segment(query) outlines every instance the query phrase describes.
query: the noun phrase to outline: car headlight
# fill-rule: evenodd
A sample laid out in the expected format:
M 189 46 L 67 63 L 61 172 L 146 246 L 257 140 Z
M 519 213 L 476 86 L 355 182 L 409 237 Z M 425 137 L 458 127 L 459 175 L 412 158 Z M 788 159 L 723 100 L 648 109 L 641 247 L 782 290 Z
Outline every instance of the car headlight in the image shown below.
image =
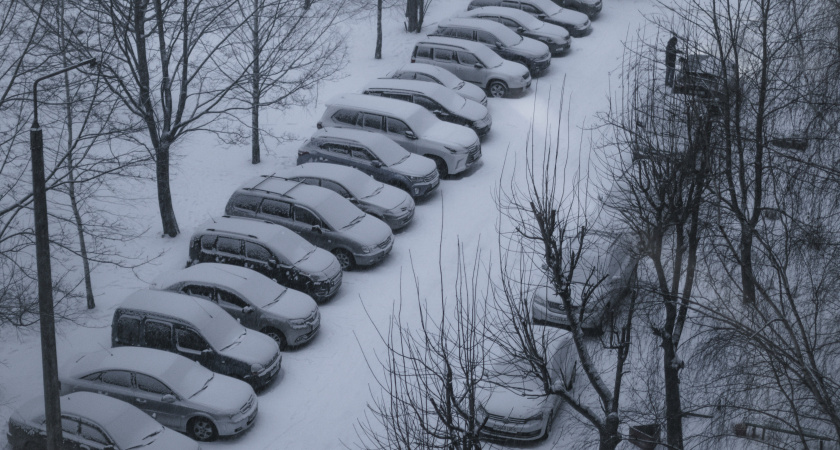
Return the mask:
M 371 246 L 363 246 L 362 248 L 362 252 L 365 254 L 369 254 L 372 250 L 373 252 L 373 247 Z
M 263 369 L 264 371 L 264 366 L 262 364 L 256 363 L 251 365 L 251 372 L 255 374 L 261 372 Z
M 294 320 L 289 320 L 289 325 L 293 328 L 303 328 L 307 327 L 307 324 L 306 319 L 292 319 Z
M 525 421 L 540 421 L 542 420 L 544 416 L 544 412 L 541 411 L 529 417 L 525 418 Z
M 582 30 L 584 29 L 587 29 L 590 25 L 591 22 L 588 19 L 583 25 L 578 28 Z
M 463 152 L 464 151 L 455 149 L 445 146 L 444 147 L 444 148 L 454 155 L 454 154 L 463 153 Z
M 325 275 L 321 274 L 312 274 L 308 277 L 314 282 L 320 282 L 326 280 L 327 278 Z
M 546 43 L 547 44 L 553 44 L 553 42 L 551 38 L 545 37 L 541 37 L 540 39 L 541 41 Z
M 424 177 L 422 177 L 408 176 L 409 181 L 413 183 L 419 183 L 424 181 Z

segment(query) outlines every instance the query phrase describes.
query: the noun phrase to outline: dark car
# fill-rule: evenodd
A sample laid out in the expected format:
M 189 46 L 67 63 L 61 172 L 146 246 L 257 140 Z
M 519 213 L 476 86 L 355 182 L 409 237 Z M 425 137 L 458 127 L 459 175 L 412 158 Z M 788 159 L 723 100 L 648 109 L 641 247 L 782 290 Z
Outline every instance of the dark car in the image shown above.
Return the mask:
M 549 0 L 472 0 L 468 7 L 469 10 L 481 7 L 490 6 L 499 6 L 522 10 L 534 16 L 538 19 L 565 28 L 574 37 L 582 37 L 591 33 L 592 29 L 590 20 L 586 14 L 566 8 L 561 7 Z
M 461 17 L 470 17 L 498 22 L 521 35 L 543 42 L 548 46 L 552 55 L 557 56 L 565 53 L 570 49 L 571 41 L 569 31 L 559 26 L 541 21 L 532 15 L 517 9 L 493 6 L 474 9 L 462 13 Z
M 550 67 L 551 59 L 551 54 L 546 44 L 530 38 L 521 36 L 503 25 L 496 22 L 470 18 L 452 18 L 440 22 L 437 29 L 429 36 L 436 36 L 475 41 L 485 45 L 505 59 L 523 64 L 528 68 L 532 76 L 537 76 Z
M 587 15 L 591 19 L 589 20 L 596 18 L 601 12 L 603 4 L 602 0 L 552 0 L 556 5 L 578 11 Z

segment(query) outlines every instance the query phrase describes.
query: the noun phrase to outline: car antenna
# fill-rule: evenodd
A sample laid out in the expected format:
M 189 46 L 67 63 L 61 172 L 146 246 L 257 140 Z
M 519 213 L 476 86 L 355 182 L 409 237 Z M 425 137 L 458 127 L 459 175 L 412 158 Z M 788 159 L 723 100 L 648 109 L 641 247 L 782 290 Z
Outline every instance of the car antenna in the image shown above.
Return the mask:
M 209 212 L 207 213 L 210 218 L 210 219 L 214 224 L 217 223 L 215 219 L 214 219 L 212 215 L 209 214 Z
M 97 343 L 99 346 L 109 353 L 109 355 L 113 357 L 114 356 L 112 352 L 111 352 L 109 348 L 104 347 L 101 343 Z M 78 360 L 77 361 L 78 363 Z
M 210 318 L 214 318 L 214 316 L 202 305 L 200 304 L 203 303 L 199 301 L 194 297 L 196 296 L 189 295 L 190 297 L 196 304 L 198 306 L 206 313 L 207 313 Z

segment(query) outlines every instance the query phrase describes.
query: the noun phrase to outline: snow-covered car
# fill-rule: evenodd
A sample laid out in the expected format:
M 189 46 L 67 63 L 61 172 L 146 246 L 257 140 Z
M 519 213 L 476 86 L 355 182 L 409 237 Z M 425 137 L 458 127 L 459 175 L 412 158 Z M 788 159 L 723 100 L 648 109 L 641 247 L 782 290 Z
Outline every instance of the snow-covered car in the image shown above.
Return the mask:
M 367 84 L 363 89 L 363 94 L 373 95 L 411 102 L 426 108 L 441 120 L 471 128 L 481 137 L 489 133 L 492 123 L 492 118 L 487 108 L 477 102 L 458 96 L 453 96 L 452 91 L 438 84 L 420 81 L 395 79 L 376 79 Z
M 333 254 L 317 247 L 287 228 L 279 225 L 258 220 L 235 217 L 214 218 L 197 228 L 190 241 L 188 266 L 206 262 L 215 262 L 246 267 L 257 271 L 278 283 L 302 291 L 311 296 L 318 302 L 323 302 L 334 296 L 338 291 L 342 283 L 343 274 L 340 263 Z M 258 203 L 250 206 L 255 211 L 259 207 Z
M 114 450 L 144 449 L 142 450 L 196 450 L 200 448 L 195 441 L 162 425 L 145 413 L 131 404 L 100 394 L 85 392 L 77 392 L 60 397 L 63 443 L 63 449 Z M 14 450 L 46 449 L 46 425 L 44 397 L 40 396 L 26 402 L 10 416 L 7 435 L 10 446 Z
M 582 262 L 576 270 L 573 282 L 574 293 L 571 297 L 572 314 L 580 318 L 581 328 L 588 333 L 600 334 L 611 324 L 614 314 L 631 294 L 636 278 L 636 271 L 639 258 L 622 238 L 611 240 L 611 244 L 607 249 L 590 248 L 582 256 Z M 534 323 L 555 326 L 568 329 L 570 325 L 562 299 L 545 278 L 536 284 L 531 294 L 532 315 Z M 586 304 L 582 318 L 580 314 L 581 296 L 585 284 L 603 278 Z M 593 278 L 588 276 L 594 272 Z
M 418 63 L 410 63 L 404 65 L 400 68 L 388 74 L 385 78 L 424 81 L 439 84 L 452 90 L 463 98 L 475 101 L 487 107 L 487 98 L 485 92 L 477 86 L 466 82 L 447 70 L 430 64 Z
M 440 176 L 461 173 L 474 164 L 481 156 L 481 143 L 476 133 L 469 128 L 441 121 L 430 112 L 421 106 L 397 100 L 361 94 L 347 94 L 328 101 L 326 110 L 317 125 L 319 129 L 326 127 L 353 128 L 382 133 L 410 152 L 428 157 L 436 163 Z M 479 44 L 475 44 L 497 58 L 502 59 Z
M 117 307 L 113 315 L 111 341 L 113 347 L 126 346 L 138 346 L 172 352 L 198 362 L 212 371 L 244 380 L 256 388 L 264 387 L 273 381 L 280 370 L 282 358 L 277 343 L 270 337 L 255 331 L 249 331 L 217 305 L 190 296 L 166 291 L 140 290 L 128 296 L 124 302 Z
M 274 176 L 283 178 L 329 189 L 347 199 L 366 213 L 376 217 L 390 226 L 392 230 L 398 230 L 408 225 L 413 217 L 415 210 L 415 203 L 412 197 L 405 191 L 378 181 L 362 172 L 353 168 L 341 165 L 312 162 L 276 172 Z
M 506 441 L 535 441 L 548 438 L 555 418 L 563 401 L 556 392 L 560 390 L 570 391 L 574 389 L 578 370 L 577 355 L 571 336 L 567 333 L 551 336 L 545 339 L 549 378 L 552 393 L 547 394 L 543 382 L 535 377 L 525 375 L 528 371 L 521 361 L 494 362 L 490 367 L 491 378 L 479 386 L 476 393 L 476 398 L 479 403 L 477 421 L 484 424 L 479 433 L 483 438 Z
M 232 436 L 244 432 L 254 423 L 258 409 L 258 402 L 252 386 L 242 381 L 213 372 L 197 363 L 177 354 L 139 347 L 119 347 L 106 349 L 76 357 L 61 367 L 61 394 L 70 394 L 74 392 L 91 392 L 103 394 L 134 405 L 167 427 L 182 432 L 199 441 L 211 441 L 220 436 Z
M 547 45 L 552 55 L 557 56 L 570 50 L 571 40 L 569 32 L 565 29 L 559 26 L 541 21 L 532 15 L 517 9 L 498 6 L 489 6 L 474 9 L 461 13 L 461 17 L 469 17 L 495 21 L 505 26 L 523 36 L 538 40 Z
M 602 10 L 603 4 L 602 0 L 551 0 L 555 3 L 560 6 L 578 11 L 585 14 L 592 20 L 596 18 Z
M 439 176 L 434 161 L 426 157 L 410 153 L 392 140 L 381 134 L 347 128 L 325 128 L 316 131 L 298 151 L 297 165 L 312 162 L 323 162 L 352 167 L 369 175 L 378 181 L 397 187 L 407 192 L 415 198 L 421 198 L 427 196 L 439 186 Z
M 231 197 L 225 209 L 227 215 L 252 218 L 281 225 L 295 232 L 317 247 L 331 252 L 338 260 L 343 270 L 349 270 L 356 266 L 368 266 L 381 262 L 391 251 L 394 241 L 393 233 L 387 224 L 361 210 L 347 199 L 328 189 L 272 176 L 264 176 L 251 179 L 238 188 Z
M 460 18 L 456 17 L 440 21 L 437 28 L 430 36 L 436 36 L 467 40 L 482 43 L 505 59 L 523 64 L 528 68 L 532 76 L 537 77 L 551 65 L 551 54 L 547 45 L 531 38 L 521 36 L 515 32 L 498 23 L 474 18 Z
M 561 7 L 549 0 L 472 0 L 468 7 L 469 10 L 481 7 L 490 6 L 498 6 L 519 9 L 534 16 L 538 19 L 564 28 L 574 37 L 582 37 L 591 33 L 592 29 L 590 19 L 586 14 L 566 8 Z
M 248 268 L 226 264 L 208 262 L 191 266 L 182 270 L 163 274 L 154 281 L 152 288 L 182 293 L 206 299 L 217 304 L 246 327 L 266 334 L 277 342 L 282 351 L 289 346 L 299 346 L 311 340 L 317 333 L 320 327 L 320 313 L 316 302 L 307 294 L 278 284 L 266 276 Z
M 527 67 L 517 62 L 509 61 L 504 59 L 484 45 L 476 42 L 453 38 L 432 36 L 421 40 L 416 43 L 411 59 L 412 63 L 419 62 L 433 64 L 449 71 L 466 81 L 474 83 L 486 90 L 489 95 L 498 98 L 504 97 L 509 94 L 522 92 L 531 86 L 531 74 Z

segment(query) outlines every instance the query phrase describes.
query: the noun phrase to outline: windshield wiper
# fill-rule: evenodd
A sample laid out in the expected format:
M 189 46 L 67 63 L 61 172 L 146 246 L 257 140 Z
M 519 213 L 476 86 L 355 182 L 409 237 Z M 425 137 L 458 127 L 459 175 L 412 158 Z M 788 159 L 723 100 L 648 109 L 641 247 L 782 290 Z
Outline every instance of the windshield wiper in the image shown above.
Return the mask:
M 380 193 L 384 186 L 385 185 L 380 185 L 375 191 L 368 195 L 362 198 L 369 198 L 374 196 Z
M 228 345 L 222 348 L 221 350 L 224 350 L 231 347 L 236 344 L 240 343 L 242 336 L 244 336 L 247 332 L 247 330 L 241 334 L 232 342 Z
M 215 375 L 215 373 L 213 373 L 206 381 L 202 388 L 201 388 L 189 397 L 191 398 L 195 396 L 204 390 L 209 386 L 209 384 L 213 379 Z
M 145 447 L 153 443 L 155 441 L 150 441 L 148 442 L 144 442 L 140 444 L 126 448 L 126 450 L 130 450 Z M 157 430 L 146 436 L 142 439 L 144 441 L 156 435 L 161 433 L 163 431 L 163 427 L 162 427 Z
M 274 304 L 278 302 L 283 295 L 287 292 L 288 288 L 286 288 L 273 300 L 270 302 L 264 305 L 264 307 L 267 307 Z
M 295 262 L 298 263 L 308 258 L 311 254 L 315 252 L 316 248 L 314 246 L 313 249 L 308 252 L 299 259 L 299 260 Z
M 352 226 L 356 224 L 360 221 L 365 217 L 365 214 L 364 214 L 357 217 L 346 226 L 343 228 L 347 228 Z

